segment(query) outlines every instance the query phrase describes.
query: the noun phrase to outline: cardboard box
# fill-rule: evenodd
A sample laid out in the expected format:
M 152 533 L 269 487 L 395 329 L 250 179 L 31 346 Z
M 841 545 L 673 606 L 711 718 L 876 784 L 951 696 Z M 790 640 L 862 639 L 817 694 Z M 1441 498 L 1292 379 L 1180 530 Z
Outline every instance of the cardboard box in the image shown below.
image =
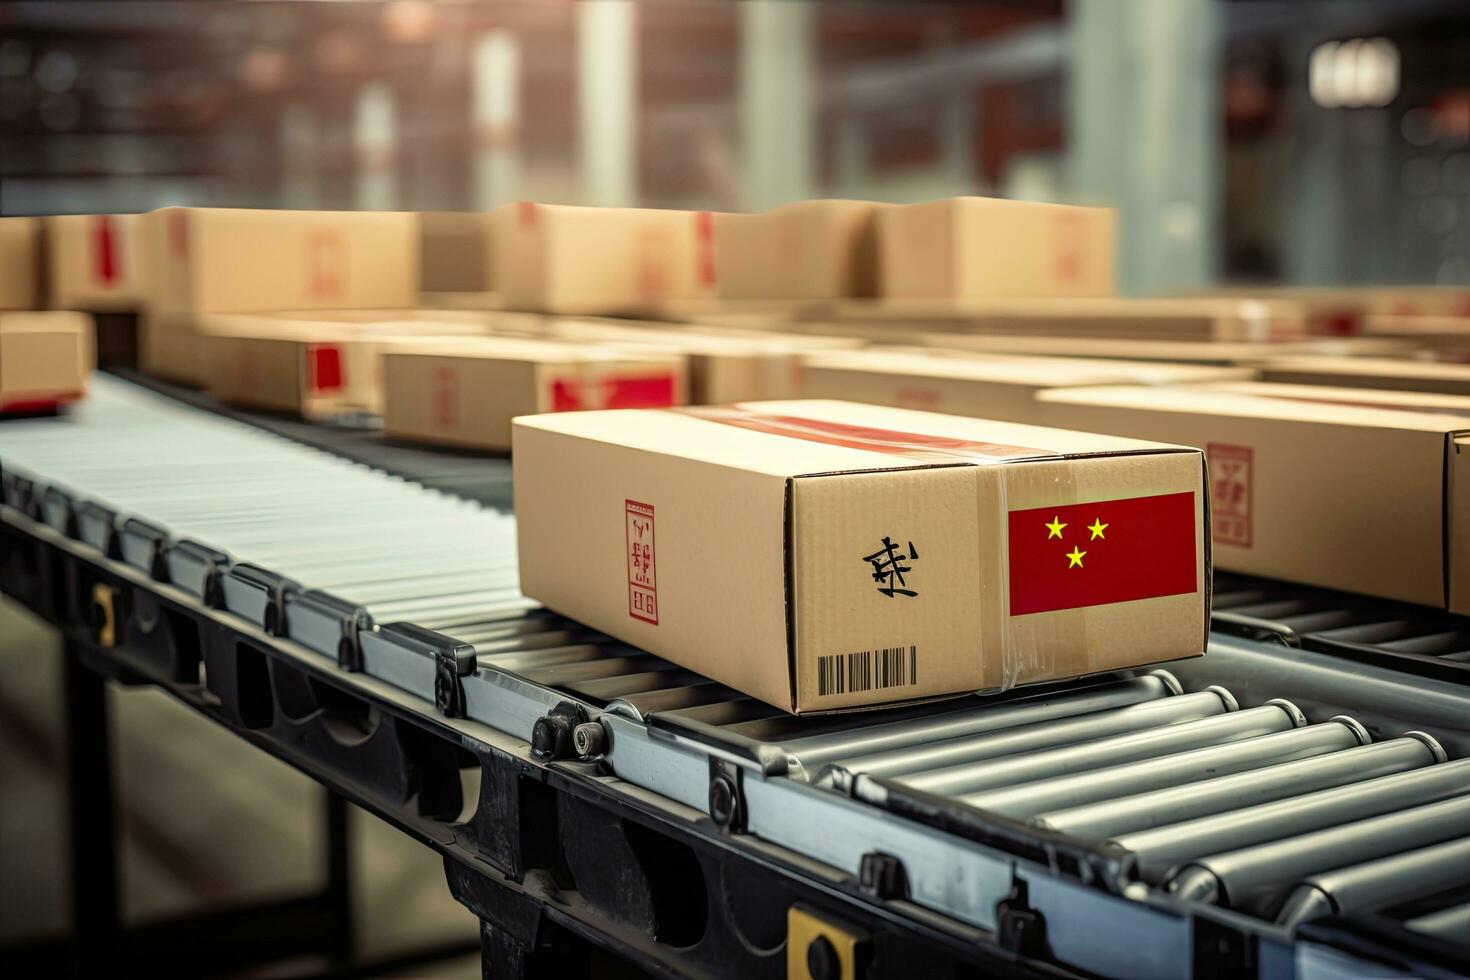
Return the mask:
M 41 219 L 27 217 L 0 217 L 0 310 L 37 310 L 43 307 L 41 284 Z
M 1031 356 L 1059 356 L 1225 366 L 1236 365 L 1253 366 L 1284 356 L 1407 356 L 1415 349 L 1411 343 L 1385 338 L 1317 338 L 1267 343 L 993 335 L 940 332 L 918 335 L 916 342 L 940 350 Z
M 203 321 L 210 314 L 325 309 L 404 309 L 416 306 L 418 291 L 418 217 L 412 213 L 283 211 L 203 208 L 164 208 L 143 216 L 143 241 L 153 272 L 142 326 L 140 359 L 145 372 L 191 383 L 202 383 L 201 366 L 207 362 L 199 336 L 207 331 Z
M 1262 380 L 1293 384 L 1320 384 L 1344 387 L 1358 387 L 1405 391 L 1436 392 L 1444 394 L 1470 395 L 1470 364 L 1444 363 L 1405 359 L 1335 357 L 1276 358 L 1262 365 Z
M 0 413 L 24 413 L 50 411 L 83 397 L 94 360 L 91 316 L 79 312 L 52 311 L 48 312 L 0 312 Z
M 994 298 L 959 301 L 917 300 L 835 304 L 820 312 L 813 308 L 806 314 L 837 322 L 887 327 L 895 336 L 920 331 L 952 331 L 958 334 L 1012 335 L 1033 338 L 1078 337 L 1170 341 L 1204 341 L 1259 342 L 1301 339 L 1305 334 L 1303 311 L 1296 303 L 1247 300 L 1098 297 L 1094 298 Z
M 1120 384 L 1161 384 L 1252 379 L 1255 375 L 1250 369 L 1142 362 L 974 355 L 941 356 L 928 351 L 870 348 L 865 350 L 811 354 L 803 358 L 801 392 L 803 397 L 837 399 L 1016 422 L 1037 423 L 1040 417 L 1035 401 L 1036 392 L 1055 387 Z
M 1215 565 L 1220 568 L 1470 613 L 1470 448 L 1467 420 L 1461 416 L 1215 391 L 1200 387 L 1058 389 L 1037 395 L 1046 423 L 1203 446 L 1209 458 Z
M 47 305 L 53 310 L 135 311 L 143 301 L 149 275 L 145 250 L 142 246 L 142 216 L 133 214 L 114 215 L 71 215 L 46 217 L 43 221 L 44 263 Z
M 1310 385 L 1303 385 L 1255 381 L 1237 382 L 1210 382 L 1199 386 L 1205 390 L 1297 401 L 1453 415 L 1470 416 L 1470 397 L 1461 395 Z
M 877 212 L 880 295 L 889 299 L 934 299 L 971 300 L 986 297 L 1095 297 L 1113 294 L 1114 215 L 1111 210 L 974 197 L 962 197 L 920 204 L 884 207 Z
M 1349 336 L 1361 333 L 1371 319 L 1380 316 L 1470 316 L 1470 289 L 1461 287 L 1409 286 L 1372 286 L 1368 287 L 1238 287 L 1211 291 L 1211 295 L 1277 301 L 1284 300 L 1298 304 L 1303 308 L 1308 331 L 1314 335 Z
M 511 419 L 518 415 L 605 408 L 677 406 L 687 402 L 686 367 L 681 356 L 663 351 L 632 352 L 622 349 L 496 337 L 395 345 L 384 350 L 384 432 L 390 437 L 434 444 L 504 451 L 511 447 Z
M 858 708 L 1077 676 L 1197 654 L 1206 642 L 1209 585 L 1201 456 L 1194 450 L 1069 432 L 838 402 L 795 401 L 656 412 L 598 412 L 516 419 L 514 472 L 522 589 L 551 608 L 776 706 L 799 714 Z
M 853 200 L 814 200 L 793 203 L 760 213 L 725 213 L 713 215 L 715 273 L 720 297 L 735 300 L 785 299 L 806 300 L 877 296 L 878 283 L 875 214 L 885 205 Z
M 635 312 L 664 301 L 714 296 L 716 282 L 712 216 L 709 212 L 558 206 L 521 202 L 500 207 L 493 214 L 493 279 L 506 309 L 554 313 L 612 313 Z
M 473 294 L 493 291 L 491 217 L 489 213 L 467 212 L 424 212 L 419 215 L 419 292 L 424 293 Z

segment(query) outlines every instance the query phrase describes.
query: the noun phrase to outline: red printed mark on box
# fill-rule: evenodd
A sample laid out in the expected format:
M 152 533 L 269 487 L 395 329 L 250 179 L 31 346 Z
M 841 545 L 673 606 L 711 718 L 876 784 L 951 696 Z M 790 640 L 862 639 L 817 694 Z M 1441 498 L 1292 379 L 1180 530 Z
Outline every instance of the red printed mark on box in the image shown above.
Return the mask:
M 458 427 L 459 415 L 458 371 L 451 367 L 437 367 L 434 372 L 433 391 L 433 401 L 435 420 L 440 427 L 446 429 L 454 429 Z
M 1217 543 L 1246 548 L 1252 547 L 1253 532 L 1252 517 L 1253 451 L 1248 447 L 1210 443 L 1206 449 L 1211 481 L 1211 519 L 1213 539 Z
M 625 512 L 628 567 L 629 616 L 654 625 L 659 624 L 656 589 L 654 522 L 654 509 L 652 505 L 625 499 Z

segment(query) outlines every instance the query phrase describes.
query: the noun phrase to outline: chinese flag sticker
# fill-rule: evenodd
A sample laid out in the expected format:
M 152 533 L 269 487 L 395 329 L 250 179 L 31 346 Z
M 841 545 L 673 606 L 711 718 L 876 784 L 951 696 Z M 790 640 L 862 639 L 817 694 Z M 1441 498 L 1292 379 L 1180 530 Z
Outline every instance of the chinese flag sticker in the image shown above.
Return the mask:
M 1022 615 L 1195 592 L 1198 587 L 1194 492 L 1183 492 L 1009 512 L 1010 615 Z

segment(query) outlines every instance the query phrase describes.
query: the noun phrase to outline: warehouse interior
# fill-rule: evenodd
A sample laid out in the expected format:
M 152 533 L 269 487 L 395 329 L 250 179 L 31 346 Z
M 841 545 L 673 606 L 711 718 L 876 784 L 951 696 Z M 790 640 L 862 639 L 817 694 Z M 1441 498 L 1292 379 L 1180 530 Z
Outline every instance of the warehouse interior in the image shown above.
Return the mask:
M 1470 180 L 1470 8 L 1455 0 L 574 0 L 0 0 L 0 952 L 0 974 L 92 976 L 105 969 L 202 976 L 1250 976 L 1464 976 L 1470 967 L 1470 475 Z M 974 470 L 1048 474 L 984 481 L 958 506 L 940 482 Z M 881 504 L 823 489 L 863 475 Z

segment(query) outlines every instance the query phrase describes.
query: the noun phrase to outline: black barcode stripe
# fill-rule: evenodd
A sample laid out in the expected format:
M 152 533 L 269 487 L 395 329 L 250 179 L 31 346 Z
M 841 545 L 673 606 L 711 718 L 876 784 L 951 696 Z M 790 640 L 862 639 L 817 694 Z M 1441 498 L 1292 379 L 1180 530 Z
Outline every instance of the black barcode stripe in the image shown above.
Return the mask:
M 836 695 L 917 684 L 917 646 L 909 645 L 828 655 L 818 658 L 818 696 Z

